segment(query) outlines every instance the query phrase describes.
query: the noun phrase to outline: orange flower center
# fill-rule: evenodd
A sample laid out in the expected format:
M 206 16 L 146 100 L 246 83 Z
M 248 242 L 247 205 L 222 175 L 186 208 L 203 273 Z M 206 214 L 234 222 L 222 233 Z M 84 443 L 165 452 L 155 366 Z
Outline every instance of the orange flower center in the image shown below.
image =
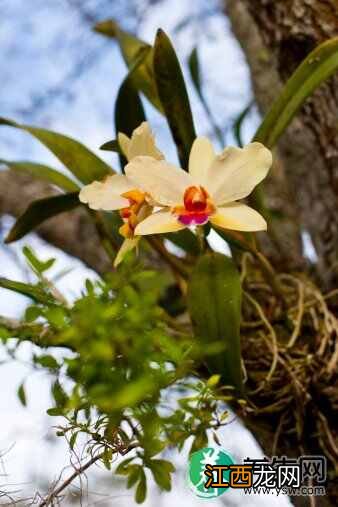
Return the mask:
M 137 189 L 135 189 L 124 193 L 120 195 L 125 198 L 129 200 L 129 206 L 120 210 L 120 215 L 125 223 L 119 228 L 119 233 L 126 238 L 132 238 L 134 235 L 134 231 L 138 223 L 137 216 L 141 208 L 145 201 L 145 194 Z
M 186 189 L 183 198 L 184 206 L 178 206 L 173 208 L 172 211 L 175 215 L 178 215 L 178 220 L 183 224 L 188 226 L 205 224 L 208 220 L 210 215 L 216 210 L 206 190 L 201 186 L 191 186 Z

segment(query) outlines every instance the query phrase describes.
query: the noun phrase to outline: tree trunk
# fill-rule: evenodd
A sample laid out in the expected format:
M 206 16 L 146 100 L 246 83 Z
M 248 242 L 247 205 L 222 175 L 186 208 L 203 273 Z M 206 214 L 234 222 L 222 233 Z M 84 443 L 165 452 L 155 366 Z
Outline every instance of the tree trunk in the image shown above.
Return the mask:
M 307 102 L 301 112 L 285 134 L 279 144 L 279 151 L 288 189 L 288 193 L 281 210 L 290 209 L 290 200 L 295 203 L 296 221 L 310 234 L 318 255 L 318 270 L 322 282 L 332 286 L 338 279 L 337 255 L 338 245 L 338 75 L 320 87 Z M 338 0 L 227 0 L 226 7 L 235 33 L 244 50 L 252 73 L 253 87 L 257 102 L 262 112 L 266 111 L 278 94 L 281 83 L 285 82 L 307 54 L 321 42 L 338 35 Z M 276 188 L 270 192 L 276 197 Z M 284 251 L 282 239 L 280 246 Z
M 272 251 L 272 255 L 281 267 L 291 260 L 295 266 L 301 255 L 299 247 L 299 226 L 310 233 L 318 255 L 318 272 L 323 286 L 332 286 L 338 281 L 337 257 L 338 245 L 338 75 L 317 89 L 279 142 L 278 153 L 280 160 L 266 187 L 268 202 L 289 216 L 290 220 L 283 224 L 282 234 L 275 236 L 279 258 Z M 253 89 L 258 106 L 263 114 L 268 110 L 284 83 L 308 53 L 324 40 L 338 35 L 338 0 L 226 0 L 226 12 L 230 19 L 233 30 L 245 53 L 251 72 Z M 284 435 L 277 414 L 254 415 L 245 418 L 246 423 L 261 444 L 266 454 L 298 456 L 301 449 L 304 454 L 323 454 L 318 444 L 322 432 L 315 429 L 319 415 L 309 408 L 315 404 L 309 404 L 304 415 L 304 439 L 299 443 L 295 435 Z M 331 476 L 327 485 L 328 496 L 316 498 L 314 503 L 307 497 L 293 497 L 294 504 L 298 506 L 309 505 L 332 506 L 337 504 L 338 491 L 337 480 Z M 327 414 L 334 414 L 321 397 L 316 404 Z M 333 441 L 333 447 L 337 449 L 337 444 Z M 268 246 L 265 239 L 263 246 Z M 285 236 L 287 229 L 290 234 Z

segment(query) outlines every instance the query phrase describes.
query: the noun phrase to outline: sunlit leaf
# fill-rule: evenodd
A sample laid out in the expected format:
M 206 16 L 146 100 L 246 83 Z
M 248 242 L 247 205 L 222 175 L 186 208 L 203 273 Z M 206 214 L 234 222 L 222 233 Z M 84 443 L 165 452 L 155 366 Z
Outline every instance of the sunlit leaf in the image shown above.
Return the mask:
M 23 295 L 28 297 L 33 300 L 39 303 L 49 304 L 54 303 L 54 299 L 48 294 L 40 288 L 36 286 L 17 281 L 10 280 L 1 276 L 0 281 L 0 287 L 4 288 Z
M 18 219 L 10 231 L 5 241 L 6 243 L 10 243 L 20 239 L 33 230 L 46 220 L 61 213 L 72 210 L 81 204 L 78 197 L 78 192 L 65 194 L 37 200 L 31 203 L 23 214 Z
M 220 344 L 224 350 L 207 358 L 208 368 L 212 374 L 220 374 L 223 384 L 230 385 L 240 391 L 242 387 L 240 343 L 241 299 L 241 290 L 240 277 L 232 259 L 218 253 L 209 253 L 200 258 L 193 270 L 188 289 L 188 307 L 196 336 L 205 349 Z
M 158 30 L 154 47 L 154 73 L 158 91 L 169 126 L 178 150 L 179 158 L 183 168 L 187 170 L 189 157 L 192 144 L 196 136 L 191 109 L 182 71 L 175 51 L 168 37 L 163 30 Z
M 54 185 L 65 191 L 71 192 L 79 190 L 79 186 L 73 181 L 62 173 L 50 167 L 45 165 L 27 161 L 11 161 L 0 159 L 0 164 L 4 164 L 9 168 L 18 172 L 26 173 L 40 180 L 45 181 Z
M 38 128 L 26 125 L 21 125 L 11 120 L 4 118 L 0 118 L 0 125 L 14 127 L 25 131 L 31 134 L 49 149 L 82 183 L 89 183 L 93 181 L 102 179 L 107 175 L 111 174 L 112 170 L 103 160 L 98 157 L 81 143 L 67 136 L 46 129 Z
M 52 267 L 55 262 L 56 258 L 51 258 L 46 261 L 42 261 L 39 259 L 37 257 L 33 250 L 29 247 L 28 246 L 24 246 L 22 251 L 29 263 L 32 268 L 36 273 L 41 274 L 43 273 Z

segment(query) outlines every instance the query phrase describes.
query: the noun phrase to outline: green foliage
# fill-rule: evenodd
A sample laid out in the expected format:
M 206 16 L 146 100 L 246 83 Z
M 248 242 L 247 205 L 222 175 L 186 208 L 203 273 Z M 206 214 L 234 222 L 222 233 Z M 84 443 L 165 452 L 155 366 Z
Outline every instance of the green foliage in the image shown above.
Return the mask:
M 18 172 L 26 173 L 40 180 L 45 181 L 54 185 L 65 191 L 70 192 L 75 192 L 79 190 L 79 186 L 71 179 L 67 176 L 60 172 L 50 167 L 43 164 L 39 164 L 34 162 L 24 161 L 16 161 L 0 160 L 0 164 L 4 164 L 10 169 L 14 170 Z
M 5 241 L 6 243 L 10 243 L 20 239 L 40 225 L 42 223 L 50 218 L 66 211 L 69 211 L 81 205 L 78 196 L 78 192 L 73 193 L 64 194 L 37 200 L 31 203 L 23 214 L 18 219 L 10 231 Z
M 31 248 L 27 246 L 23 246 L 23 253 L 27 260 L 30 266 L 34 271 L 37 275 L 42 275 L 44 272 L 49 270 L 54 264 L 56 259 L 54 258 L 49 259 L 46 261 L 42 261 L 39 259 Z
M 53 296 L 46 291 L 39 285 L 28 284 L 22 282 L 14 281 L 1 277 L 0 280 L 0 287 L 19 293 L 39 303 L 43 303 L 47 304 L 55 302 Z
M 193 48 L 188 60 L 188 65 L 191 78 L 194 85 L 199 98 L 204 109 L 209 119 L 211 125 L 217 138 L 223 148 L 224 142 L 223 133 L 217 124 L 215 120 L 211 110 L 205 97 L 202 86 L 202 81 L 200 65 L 197 48 Z
M 338 70 L 338 37 L 329 40 L 321 44 L 310 53 L 292 75 L 284 87 L 279 97 L 273 104 L 270 110 L 267 114 L 254 137 L 255 140 L 261 142 L 271 148 L 275 145 L 294 117 L 303 105 L 306 100 L 315 90 L 319 86 Z
M 210 356 L 207 360 L 207 364 L 210 371 L 221 375 L 223 383 L 235 387 L 239 393 L 242 389 L 240 340 L 241 304 L 241 288 L 240 277 L 232 259 L 221 254 L 215 253 L 208 253 L 198 260 L 192 273 L 189 286 L 188 299 L 189 309 L 196 336 L 205 348 L 209 350 Z
M 155 79 L 160 99 L 173 137 L 178 151 L 180 161 L 183 168 L 187 169 L 188 165 L 190 150 L 193 142 L 196 136 L 189 100 L 182 72 L 177 56 L 169 38 L 162 30 L 159 30 L 155 39 L 153 62 Z
M 144 270 L 133 262 L 125 263 L 119 270 L 96 282 L 87 281 L 81 295 L 69 306 L 44 275 L 54 259 L 42 262 L 31 249 L 25 247 L 25 257 L 39 280 L 34 286 L 17 282 L 2 282 L 2 286 L 31 297 L 35 302 L 25 310 L 26 324 L 7 330 L 17 339 L 17 348 L 24 339 L 32 339 L 31 335 L 22 334 L 23 325 L 35 330 L 34 343 L 43 346 L 61 346 L 65 353 L 54 357 L 52 348 L 46 353 L 34 353 L 32 360 L 35 367 L 48 370 L 53 378 L 51 393 L 55 404 L 46 412 L 51 416 L 64 416 L 68 425 L 59 428 L 58 435 L 67 436 L 71 449 L 75 447 L 79 434 L 87 434 L 89 452 L 100 450 L 106 468 L 110 469 L 113 456 L 119 449 L 122 453 L 133 447 L 137 450 L 133 457 L 121 462 L 116 471 L 127 477 L 127 487 L 135 487 L 135 500 L 140 503 L 145 499 L 147 487 L 146 468 L 162 490 L 169 491 L 174 467 L 170 462 L 156 456 L 173 441 L 180 449 L 193 435 L 195 447 L 207 438 L 207 432 L 218 428 L 222 423 L 219 414 L 225 414 L 222 394 L 215 391 L 217 382 L 197 382 L 190 374 L 201 363 L 203 351 L 190 335 L 171 328 L 163 310 L 157 305 L 168 284 L 168 278 L 150 270 Z M 23 383 L 17 391 L 22 405 L 27 404 Z M 177 399 L 169 410 L 166 401 L 169 395 Z M 39 341 L 39 333 L 45 337 L 43 345 Z
M 114 140 L 108 141 L 104 143 L 104 144 L 100 146 L 100 149 L 104 151 L 110 151 L 114 152 L 121 153 L 121 150 L 118 142 L 115 138 Z
M 22 405 L 25 406 L 27 405 L 26 395 L 24 385 L 24 383 L 21 383 L 19 387 L 17 392 L 18 396 L 19 399 Z
M 121 132 L 130 137 L 135 129 L 146 119 L 143 107 L 138 92 L 133 83 L 133 77 L 143 63 L 145 56 L 143 53 L 136 62 L 124 80 L 119 90 L 115 106 L 115 127 L 116 133 Z M 119 154 L 121 166 L 123 168 L 126 162 L 126 160 L 123 154 Z
M 29 133 L 37 139 L 44 145 L 73 173 L 76 178 L 83 183 L 89 183 L 94 180 L 99 180 L 113 172 L 109 166 L 81 143 L 67 136 L 44 129 L 25 125 L 21 125 L 11 120 L 4 118 L 0 118 L 0 125 L 14 127 L 25 131 Z
M 233 132 L 237 143 L 239 147 L 243 147 L 244 143 L 242 137 L 242 130 L 243 124 L 244 122 L 251 110 L 253 105 L 253 104 L 252 100 L 243 110 L 238 116 L 234 122 L 233 127 Z
M 158 95 L 153 73 L 153 50 L 151 46 L 128 32 L 121 29 L 117 23 L 113 20 L 106 20 L 95 25 L 94 29 L 99 33 L 108 37 L 114 38 L 118 43 L 125 62 L 129 70 L 133 68 L 135 64 L 142 55 L 146 55 L 142 62 L 132 74 L 132 81 L 135 88 L 143 93 L 156 109 L 163 113 L 162 105 Z

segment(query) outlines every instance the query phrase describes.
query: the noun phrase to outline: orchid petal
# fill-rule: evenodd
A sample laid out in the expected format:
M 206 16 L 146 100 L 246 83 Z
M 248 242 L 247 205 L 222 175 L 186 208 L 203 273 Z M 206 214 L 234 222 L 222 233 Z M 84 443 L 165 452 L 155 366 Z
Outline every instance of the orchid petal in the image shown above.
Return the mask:
M 129 200 L 120 196 L 122 194 L 135 188 L 135 185 L 125 176 L 116 174 L 106 178 L 103 182 L 95 181 L 81 189 L 79 196 L 80 202 L 87 204 L 91 209 L 98 210 L 104 210 L 108 211 L 120 209 L 129 206 Z
M 133 159 L 125 168 L 125 172 L 130 180 L 132 180 L 138 188 L 151 195 L 154 201 L 164 206 L 173 206 L 183 204 L 183 196 L 186 189 L 194 184 L 193 180 L 188 173 L 164 161 L 159 161 L 151 157 L 145 156 L 141 156 Z
M 216 204 L 221 205 L 241 199 L 249 195 L 253 190 L 266 176 L 272 164 L 272 153 L 260 143 L 255 142 L 248 145 L 244 149 L 233 147 L 226 148 L 221 155 L 217 156 L 214 162 L 210 167 L 208 171 L 207 182 L 207 189 Z
M 218 207 L 215 214 L 210 217 L 211 223 L 222 228 L 227 229 L 241 231 L 261 231 L 267 229 L 267 224 L 265 220 L 258 212 L 246 205 L 235 202 L 222 207 Z
M 139 156 L 150 156 L 158 160 L 162 160 L 164 157 L 160 150 L 156 146 L 154 136 L 147 122 L 142 122 L 140 126 L 133 131 L 131 138 L 128 138 L 125 134 L 121 133 L 118 134 L 118 142 L 128 161 L 131 161 L 134 157 Z
M 175 232 L 185 228 L 170 211 L 158 211 L 147 218 L 138 224 L 135 230 L 135 235 L 145 235 L 162 233 Z
M 190 174 L 197 184 L 204 186 L 208 185 L 207 184 L 208 170 L 214 161 L 216 157 L 214 149 L 210 141 L 205 137 L 197 137 L 192 146 L 189 159 L 189 172 Z

